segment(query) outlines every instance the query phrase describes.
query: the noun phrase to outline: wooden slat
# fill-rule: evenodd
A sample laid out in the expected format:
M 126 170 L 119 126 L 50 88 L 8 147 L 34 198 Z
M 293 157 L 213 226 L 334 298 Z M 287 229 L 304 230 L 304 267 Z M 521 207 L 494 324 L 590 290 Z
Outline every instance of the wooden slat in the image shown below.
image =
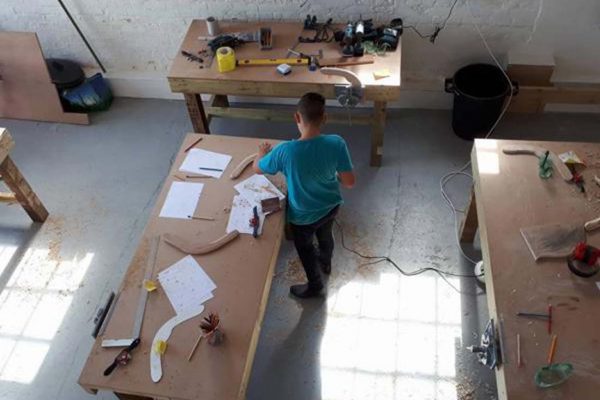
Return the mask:
M 0 172 L 8 188 L 13 191 L 18 201 L 32 219 L 37 222 L 44 222 L 48 216 L 48 212 L 40 200 L 20 172 L 17 167 L 8 155 L 0 165 Z
M 209 116 L 229 118 L 236 118 L 256 120 L 276 121 L 287 122 L 293 121 L 293 117 L 294 109 L 265 109 L 251 108 L 229 107 L 207 107 L 206 111 Z M 327 121 L 330 123 L 349 123 L 348 111 L 336 112 L 327 113 Z M 370 124 L 372 121 L 372 116 L 368 115 L 360 114 L 351 111 L 351 124 Z
M 13 203 L 17 202 L 15 194 L 11 192 L 0 192 L 0 202 L 7 203 Z
M 7 157 L 14 146 L 14 141 L 12 137 L 8 130 L 4 128 L 0 128 L 0 163 Z
M 600 104 L 600 89 L 596 87 L 591 87 L 587 88 L 579 86 L 570 87 L 566 86 L 538 87 L 532 86 L 521 86 L 518 95 L 513 98 L 513 102 L 509 110 L 512 112 L 523 112 L 527 113 L 542 112 L 546 104 Z
M 467 207 L 465 216 L 461 224 L 460 231 L 460 242 L 471 243 L 474 241 L 478 227 L 477 213 L 475 193 L 472 189 L 471 193 L 468 207 Z

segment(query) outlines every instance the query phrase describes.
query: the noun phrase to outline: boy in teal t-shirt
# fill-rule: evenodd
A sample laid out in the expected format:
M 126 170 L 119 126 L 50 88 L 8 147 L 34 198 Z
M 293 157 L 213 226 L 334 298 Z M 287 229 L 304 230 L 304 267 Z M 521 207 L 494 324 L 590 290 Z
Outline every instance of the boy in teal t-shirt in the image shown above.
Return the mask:
M 267 143 L 262 143 L 259 147 L 258 157 L 254 160 L 253 169 L 260 174 L 275 174 L 281 171 L 286 177 L 288 192 L 288 212 L 287 216 L 294 238 L 294 243 L 304 268 L 308 280 L 307 284 L 295 285 L 290 288 L 291 293 L 297 297 L 304 298 L 320 295 L 324 287 L 318 265 L 319 262 L 324 273 L 329 274 L 331 270 L 331 261 L 334 244 L 332 232 L 333 221 L 343 200 L 340 191 L 340 185 L 351 189 L 355 182 L 352 164 L 346 143 L 339 135 L 322 135 L 320 131 L 326 120 L 325 107 L 325 99 L 321 95 L 314 93 L 307 93 L 300 99 L 295 117 L 300 134 L 300 139 L 281 143 L 273 148 Z M 313 242 L 316 235 L 319 247 L 318 257 Z

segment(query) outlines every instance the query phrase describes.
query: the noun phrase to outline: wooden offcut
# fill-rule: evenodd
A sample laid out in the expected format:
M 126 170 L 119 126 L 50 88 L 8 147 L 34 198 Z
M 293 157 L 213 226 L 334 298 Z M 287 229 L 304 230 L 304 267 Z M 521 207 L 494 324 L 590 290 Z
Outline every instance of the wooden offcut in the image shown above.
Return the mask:
M 4 118 L 79 124 L 89 124 L 88 114 L 64 112 L 56 87 L 52 82 L 36 33 L 20 32 L 0 32 L 0 118 Z
M 162 361 L 163 377 L 158 383 L 153 383 L 150 376 L 149 355 L 153 338 L 158 328 L 175 314 L 163 290 L 156 290 L 149 295 L 141 331 L 141 342 L 128 365 L 115 371 L 110 377 L 103 377 L 102 372 L 112 361 L 120 349 L 107 349 L 100 346 L 102 336 L 95 342 L 79 378 L 79 384 L 90 393 L 100 390 L 113 391 L 119 398 L 134 399 L 154 399 L 203 400 L 244 399 L 279 250 L 283 234 L 284 213 L 276 213 L 266 218 L 261 236 L 258 240 L 249 235 L 242 235 L 216 251 L 195 257 L 197 261 L 217 285 L 213 298 L 204 303 L 205 311 L 199 316 L 174 328 Z M 190 134 L 186 137 L 155 205 L 134 256 L 120 287 L 120 296 L 105 333 L 105 337 L 123 337 L 130 334 L 133 317 L 144 277 L 144 268 L 152 237 L 173 233 L 202 244 L 225 233 L 236 182 L 228 178 L 236 166 L 265 139 L 243 138 L 205 134 L 197 147 L 212 151 L 229 154 L 233 157 L 222 177 L 205 184 L 197 212 L 215 217 L 215 221 L 192 221 L 158 217 L 174 176 L 186 156 L 183 150 L 202 135 Z M 226 339 L 221 346 L 215 347 L 201 341 L 192 359 L 188 361 L 189 353 L 198 337 L 198 323 L 211 312 L 219 314 Z M 156 274 L 186 256 L 181 251 L 162 242 L 156 260 Z M 269 177 L 276 185 L 285 190 L 283 176 Z M 239 178 L 247 179 L 254 173 L 247 168 Z

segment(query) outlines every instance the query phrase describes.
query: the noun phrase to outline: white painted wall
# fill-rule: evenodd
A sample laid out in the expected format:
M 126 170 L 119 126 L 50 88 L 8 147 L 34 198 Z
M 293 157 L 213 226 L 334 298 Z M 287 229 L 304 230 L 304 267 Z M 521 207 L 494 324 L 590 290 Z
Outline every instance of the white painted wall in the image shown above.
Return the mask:
M 119 96 L 166 97 L 170 95 L 165 78 L 170 63 L 191 20 L 212 15 L 220 19 L 287 19 L 302 20 L 307 13 L 316 14 L 323 20 L 331 16 L 338 21 L 370 16 L 385 22 L 395 16 L 404 18 L 406 24 L 415 24 L 421 31 L 428 32 L 447 15 L 452 0 L 265 0 L 261 1 L 203 0 L 64 0 L 107 68 L 115 91 Z M 555 81 L 600 83 L 600 0 L 470 0 L 472 15 L 465 0 L 459 0 L 453 16 L 434 44 L 419 38 L 409 30 L 403 37 L 403 75 L 424 84 L 409 86 L 399 105 L 411 107 L 448 107 L 451 96 L 441 93 L 441 78 L 452 75 L 459 67 L 472 62 L 490 60 L 473 26 L 474 20 L 479 24 L 494 51 L 505 61 L 508 51 L 529 53 L 552 54 L 556 61 Z M 46 56 L 71 58 L 93 68 L 94 62 L 64 14 L 56 0 L 2 0 L 0 11 L 0 30 L 37 31 Z

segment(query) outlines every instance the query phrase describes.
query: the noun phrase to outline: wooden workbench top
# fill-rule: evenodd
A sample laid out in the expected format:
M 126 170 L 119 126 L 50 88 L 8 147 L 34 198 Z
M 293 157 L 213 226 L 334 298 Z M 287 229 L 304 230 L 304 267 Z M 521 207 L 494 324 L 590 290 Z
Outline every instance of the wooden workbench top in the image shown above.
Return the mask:
M 255 239 L 250 235 L 242 235 L 224 247 L 212 253 L 195 257 L 198 262 L 217 285 L 213 298 L 207 301 L 202 314 L 176 327 L 169 340 L 167 350 L 162 359 L 163 377 L 158 383 L 153 383 L 150 376 L 150 347 L 155 334 L 159 327 L 175 314 L 162 288 L 149 293 L 141 335 L 141 345 L 133 351 L 133 359 L 126 367 L 119 367 L 108 377 L 103 377 L 103 371 L 112 361 L 120 349 L 101 348 L 101 337 L 96 340 L 79 379 L 80 385 L 91 392 L 101 389 L 129 395 L 181 399 L 223 400 L 244 398 L 274 269 L 283 233 L 284 212 L 279 212 L 267 217 L 262 235 Z M 235 181 L 229 179 L 230 173 L 242 159 L 255 152 L 261 139 L 189 134 L 185 139 L 156 203 L 137 250 L 123 280 L 117 305 L 104 335 L 107 339 L 128 338 L 131 333 L 151 240 L 160 234 L 172 233 L 204 243 L 222 236 L 225 232 L 233 197 L 236 192 L 233 186 L 252 175 L 250 167 Z M 195 214 L 214 217 L 216 221 L 169 219 L 158 216 L 173 179 L 185 156 L 183 150 L 201 136 L 203 140 L 195 147 L 233 155 L 233 159 L 220 179 L 192 180 L 205 183 Z M 225 341 L 220 347 L 213 347 L 202 341 L 190 363 L 187 357 L 200 331 L 199 323 L 209 312 L 217 312 L 221 318 L 222 329 L 225 334 Z M 161 241 L 154 276 L 187 255 Z M 270 179 L 283 190 L 283 178 L 278 176 Z
M 476 140 L 472 155 L 478 218 L 481 238 L 489 309 L 491 318 L 503 320 L 503 334 L 504 350 L 507 360 L 496 374 L 500 399 L 536 399 L 587 400 L 598 399 L 600 391 L 600 288 L 596 284 L 600 277 L 582 278 L 570 273 L 565 259 L 547 260 L 535 262 L 520 233 L 522 227 L 554 223 L 571 223 L 578 220 L 581 224 L 600 215 L 600 188 L 593 181 L 593 175 L 600 175 L 600 143 L 531 142 L 498 140 Z M 553 178 L 546 180 L 539 179 L 537 158 L 527 155 L 505 155 L 501 149 L 508 144 L 529 144 L 538 145 L 558 154 L 570 150 L 574 151 L 589 165 L 585 171 L 587 194 L 582 194 L 575 185 L 564 181 L 555 169 Z M 548 304 L 554 305 L 552 331 L 559 336 L 554 363 L 568 362 L 574 366 L 574 374 L 562 386 L 545 390 L 537 388 L 534 383 L 534 372 L 546 363 L 551 337 L 548 333 L 546 321 L 516 317 L 517 312 L 546 313 Z M 516 334 L 520 334 L 523 367 L 517 368 Z M 589 244 L 600 247 L 600 231 L 587 234 Z
M 207 48 L 207 41 L 199 41 L 198 37 L 208 35 L 205 20 L 194 20 L 191 25 L 173 62 L 168 78 L 174 88 L 173 82 L 181 79 L 196 80 L 230 81 L 268 83 L 318 84 L 329 85 L 347 82 L 343 78 L 336 76 L 327 76 L 318 71 L 310 72 L 307 66 L 292 67 L 293 71 L 288 76 L 283 76 L 276 72 L 275 66 L 254 66 L 238 67 L 232 72 L 218 73 L 216 58 L 210 68 L 199 69 L 199 63 L 188 61 L 185 56 L 181 55 L 181 49 L 196 54 L 201 50 Z M 220 33 L 245 32 L 256 31 L 261 27 L 271 27 L 273 34 L 273 50 L 259 50 L 257 42 L 247 43 L 235 49 L 236 58 L 240 59 L 255 58 L 286 58 L 288 51 L 296 42 L 299 36 L 312 37 L 316 31 L 303 31 L 303 25 L 299 22 L 280 22 L 266 21 L 249 23 L 231 22 L 219 22 Z M 399 44 L 397 50 L 393 52 L 389 52 L 382 56 L 376 56 L 373 64 L 343 67 L 356 73 L 367 87 L 375 88 L 380 87 L 386 89 L 394 88 L 399 90 L 401 79 L 400 73 L 401 61 L 401 44 Z M 337 57 L 341 56 L 341 49 L 340 44 L 333 41 L 329 43 L 300 43 L 295 50 L 310 54 L 316 54 L 319 49 L 323 50 L 324 58 Z M 391 72 L 389 77 L 375 80 L 372 72 L 387 69 Z M 344 26 L 338 25 L 336 29 Z

